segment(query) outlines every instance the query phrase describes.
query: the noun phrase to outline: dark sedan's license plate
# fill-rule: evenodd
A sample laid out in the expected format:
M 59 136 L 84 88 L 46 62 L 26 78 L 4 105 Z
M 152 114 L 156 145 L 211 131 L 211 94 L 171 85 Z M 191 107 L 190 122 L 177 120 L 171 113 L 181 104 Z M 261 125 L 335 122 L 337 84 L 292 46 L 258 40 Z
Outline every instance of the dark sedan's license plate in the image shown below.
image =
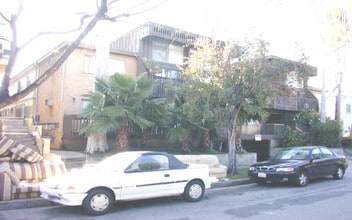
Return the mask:
M 266 178 L 266 173 L 262 172 L 259 172 L 258 175 L 259 178 Z

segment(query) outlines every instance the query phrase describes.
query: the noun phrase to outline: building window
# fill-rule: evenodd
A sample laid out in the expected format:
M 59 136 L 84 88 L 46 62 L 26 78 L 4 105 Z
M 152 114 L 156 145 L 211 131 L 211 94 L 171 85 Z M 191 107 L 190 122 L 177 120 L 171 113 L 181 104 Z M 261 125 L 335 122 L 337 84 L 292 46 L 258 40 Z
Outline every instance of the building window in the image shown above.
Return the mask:
M 124 60 L 110 59 L 107 61 L 107 65 L 102 63 L 98 63 L 98 59 L 94 56 L 90 56 L 86 55 L 84 58 L 84 68 L 83 72 L 89 74 L 98 74 L 102 76 L 110 76 L 116 73 L 122 74 L 122 75 L 126 74 L 126 63 Z
M 182 76 L 180 76 L 180 71 L 178 70 L 172 69 L 160 68 L 160 72 L 154 75 L 166 78 L 178 79 Z
M 97 62 L 95 57 L 94 56 L 90 56 L 86 55 L 85 57 L 84 55 L 84 68 L 83 72 L 89 74 L 94 74 L 97 70 Z
M 168 62 L 168 45 L 163 43 L 161 43 L 153 42 L 152 57 L 153 60 L 163 62 Z
M 346 104 L 346 113 L 350 114 L 351 112 L 351 105 L 350 104 Z
M 183 47 L 179 46 L 171 45 L 169 47 L 169 63 L 177 64 L 182 65 L 183 63 Z
M 20 92 L 21 90 L 21 81 L 18 81 L 17 84 L 17 92 Z
M 183 63 L 183 47 L 181 46 L 177 46 L 172 44 L 168 44 L 159 42 L 153 42 L 152 55 L 152 59 L 156 61 L 169 63 L 182 65 Z
M 108 74 L 113 75 L 111 74 L 118 73 L 122 75 L 125 75 L 126 73 L 126 62 L 123 60 L 109 59 L 108 70 Z
M 84 109 L 88 108 L 90 104 L 90 100 L 86 99 L 82 99 L 81 102 L 81 111 L 82 113 Z

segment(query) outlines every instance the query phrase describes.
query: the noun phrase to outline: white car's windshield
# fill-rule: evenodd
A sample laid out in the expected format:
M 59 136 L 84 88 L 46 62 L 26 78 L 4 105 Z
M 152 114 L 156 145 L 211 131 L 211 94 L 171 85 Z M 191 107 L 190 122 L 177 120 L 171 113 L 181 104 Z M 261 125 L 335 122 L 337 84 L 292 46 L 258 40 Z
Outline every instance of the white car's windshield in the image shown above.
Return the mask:
M 273 160 L 275 161 L 292 160 L 305 160 L 308 158 L 309 154 L 309 149 L 305 149 L 297 148 L 298 149 L 292 148 L 294 149 L 286 149 L 281 151 L 274 156 Z
M 95 165 L 93 166 L 96 168 L 107 169 L 105 168 L 116 170 L 124 169 L 125 168 L 132 162 L 136 159 L 136 154 L 132 154 L 125 152 L 127 153 L 120 153 L 109 157 L 103 160 Z

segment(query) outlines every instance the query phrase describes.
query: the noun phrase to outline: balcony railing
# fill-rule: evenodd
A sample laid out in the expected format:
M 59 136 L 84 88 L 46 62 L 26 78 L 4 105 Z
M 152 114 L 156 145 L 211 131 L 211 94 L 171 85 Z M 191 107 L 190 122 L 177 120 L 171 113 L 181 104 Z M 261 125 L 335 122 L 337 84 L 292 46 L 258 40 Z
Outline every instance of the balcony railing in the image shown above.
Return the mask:
M 263 139 L 280 138 L 284 136 L 286 129 L 285 125 L 283 124 L 264 124 L 262 125 L 246 125 L 242 126 L 242 131 L 241 138 L 244 140 L 254 139 L 256 134 L 257 135 L 262 135 Z M 223 140 L 227 140 L 228 136 L 227 129 L 225 128 L 217 128 L 217 134 L 219 139 Z
M 297 97 L 279 97 L 274 100 L 271 106 L 271 108 L 279 110 L 295 111 L 299 111 L 305 109 L 307 110 L 312 109 L 318 109 L 318 103 L 317 99 L 311 98 L 301 97 L 295 96 Z
M 169 97 L 172 95 L 170 91 L 167 91 L 167 86 L 172 83 L 178 85 L 182 84 L 184 81 L 181 79 L 175 79 L 163 77 L 157 76 L 150 74 L 148 77 L 153 80 L 156 81 L 156 85 L 153 92 L 153 96 L 156 97 Z
M 286 130 L 286 128 L 284 124 L 264 124 L 261 126 L 261 130 L 260 133 L 264 135 L 271 135 L 280 136 L 280 137 L 284 135 Z
M 147 24 L 149 25 L 144 26 L 145 30 L 144 32 L 146 36 L 153 36 L 171 40 L 186 44 L 186 43 L 193 42 L 198 38 L 201 36 L 196 34 L 195 34 L 184 31 L 171 27 L 154 23 L 151 22 Z

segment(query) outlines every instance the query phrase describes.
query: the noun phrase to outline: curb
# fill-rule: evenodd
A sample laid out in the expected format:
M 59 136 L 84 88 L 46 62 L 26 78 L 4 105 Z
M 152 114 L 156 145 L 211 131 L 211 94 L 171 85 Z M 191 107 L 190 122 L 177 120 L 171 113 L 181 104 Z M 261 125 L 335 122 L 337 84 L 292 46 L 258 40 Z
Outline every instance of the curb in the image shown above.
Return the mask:
M 19 209 L 31 208 L 40 207 L 50 206 L 51 204 L 50 202 L 42 198 L 34 198 L 32 199 L 17 199 L 6 201 L 0 201 L 0 211 L 12 210 Z
M 219 180 L 218 182 L 212 183 L 211 188 L 211 189 L 216 188 L 229 187 L 233 186 L 249 184 L 253 183 L 253 181 L 248 178 L 243 178 L 245 179 L 231 180 Z
M 53 206 L 51 202 L 46 200 L 42 198 L 34 198 L 32 199 L 17 199 L 6 201 L 0 201 L 0 211 L 12 210 L 30 208 Z M 211 185 L 211 189 L 226 187 L 229 187 L 239 185 L 243 185 L 253 183 L 251 180 L 246 178 L 247 179 L 231 180 L 220 180 L 216 182 Z

